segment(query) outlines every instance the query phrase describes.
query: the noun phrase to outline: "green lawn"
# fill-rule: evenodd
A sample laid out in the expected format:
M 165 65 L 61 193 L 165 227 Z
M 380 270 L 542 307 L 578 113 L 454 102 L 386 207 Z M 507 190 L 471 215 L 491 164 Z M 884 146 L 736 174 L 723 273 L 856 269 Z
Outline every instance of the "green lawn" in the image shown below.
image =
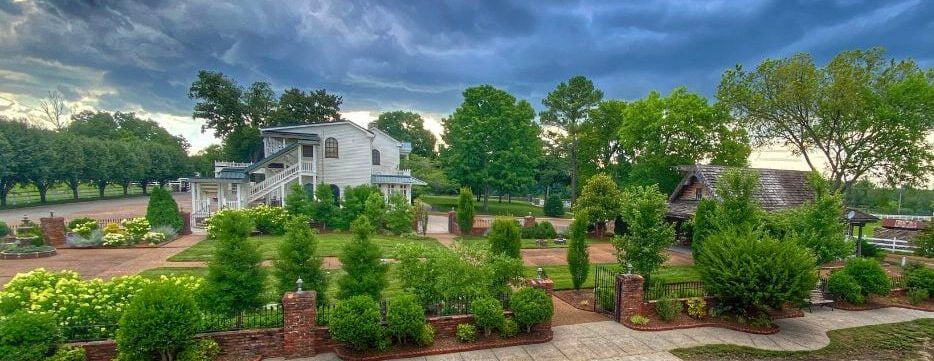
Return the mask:
M 683 360 L 809 360 L 826 361 L 849 360 L 929 360 L 934 350 L 932 339 L 934 332 L 934 319 L 929 318 L 908 322 L 860 327 L 829 331 L 830 344 L 822 349 L 811 351 L 770 351 L 731 345 L 712 345 L 675 349 L 670 352 Z
M 139 274 L 145 277 L 149 277 L 156 278 L 162 276 L 170 276 L 189 275 L 203 278 L 207 276 L 207 267 L 160 267 L 144 271 Z M 394 273 L 395 267 L 391 264 L 387 278 L 389 283 L 383 294 L 383 298 L 390 298 L 402 291 L 400 283 Z M 272 274 L 272 270 L 268 268 L 268 276 L 264 293 L 264 300 L 267 302 L 276 302 L 280 301 L 280 296 L 275 289 L 275 279 Z M 329 299 L 333 300 L 338 291 L 337 284 L 337 279 L 344 274 L 343 270 L 338 269 L 336 270 L 328 270 L 329 276 L 327 295 Z
M 521 239 L 521 249 L 552 248 L 567 248 L 567 243 L 563 244 L 556 244 L 549 240 L 546 247 L 539 247 L 537 244 L 535 239 Z M 487 238 L 480 236 L 459 236 L 455 237 L 455 241 L 464 245 L 472 245 L 487 243 Z M 592 239 L 588 240 L 589 244 L 604 243 L 609 243 L 611 239 L 607 238 L 602 240 Z
M 217 241 L 212 239 L 205 239 L 193 246 L 169 258 L 169 261 L 210 261 Z M 341 252 L 343 246 L 351 240 L 352 235 L 348 233 L 327 233 L 318 235 L 318 254 L 322 256 L 338 256 Z M 396 236 L 380 235 L 374 235 L 373 240 L 382 250 L 385 257 L 391 257 L 397 245 L 407 242 L 419 242 L 431 247 L 444 247 L 437 240 L 430 238 L 405 238 Z M 284 236 L 261 235 L 250 237 L 250 240 L 256 243 L 264 259 L 275 259 L 279 246 Z
M 666 266 L 657 271 L 653 275 L 654 278 L 666 283 L 696 281 L 700 280 L 699 275 L 693 266 Z M 555 265 L 553 266 L 544 266 L 542 267 L 546 275 L 554 281 L 555 290 L 572 289 L 573 287 L 567 265 Z M 581 288 L 594 288 L 594 272 L 596 264 L 592 264 L 587 278 Z M 538 267 L 532 266 L 525 267 L 525 277 L 536 277 Z
M 498 198 L 491 197 L 488 204 L 489 210 L 485 212 L 482 208 L 482 201 L 474 203 L 477 214 L 481 214 L 511 216 L 526 216 L 531 212 L 532 215 L 538 217 L 544 217 L 543 209 L 525 201 L 515 199 L 509 204 L 504 196 L 502 203 L 498 202 Z M 418 198 L 431 205 L 434 211 L 442 212 L 446 212 L 456 207 L 458 196 L 430 195 L 423 195 Z

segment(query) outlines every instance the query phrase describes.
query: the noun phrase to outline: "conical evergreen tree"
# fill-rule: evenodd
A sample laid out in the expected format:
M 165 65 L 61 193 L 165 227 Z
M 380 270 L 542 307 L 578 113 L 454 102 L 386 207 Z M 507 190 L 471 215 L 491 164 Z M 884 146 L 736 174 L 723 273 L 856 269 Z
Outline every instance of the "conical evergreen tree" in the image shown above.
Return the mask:
M 280 294 L 296 290 L 296 281 L 301 277 L 305 290 L 312 290 L 316 292 L 318 303 L 323 304 L 326 300 L 325 294 L 327 286 L 327 277 L 325 272 L 322 268 L 322 258 L 316 254 L 318 242 L 315 232 L 308 225 L 308 218 L 303 216 L 289 218 L 285 226 L 286 232 L 283 241 L 278 250 L 278 257 L 274 265 L 274 275 L 277 280 L 277 289 Z
M 388 265 L 382 262 L 382 253 L 380 249 L 371 239 L 374 229 L 369 220 L 366 216 L 359 216 L 351 225 L 351 229 L 354 235 L 352 240 L 344 246 L 340 259 L 342 268 L 347 273 L 338 280 L 339 292 L 339 298 L 344 299 L 358 295 L 368 295 L 379 301 L 382 290 L 387 286 L 386 274 L 388 270 Z

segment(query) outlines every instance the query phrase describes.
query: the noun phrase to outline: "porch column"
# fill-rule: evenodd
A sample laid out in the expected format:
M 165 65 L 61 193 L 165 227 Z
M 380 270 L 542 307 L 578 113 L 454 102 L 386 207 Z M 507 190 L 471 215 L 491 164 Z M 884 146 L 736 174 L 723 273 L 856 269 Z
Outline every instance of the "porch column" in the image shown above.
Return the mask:
M 192 195 L 191 197 L 192 205 L 192 213 L 194 214 L 200 211 L 198 206 L 199 202 L 199 183 L 195 182 L 194 182 L 190 184 L 190 191 Z

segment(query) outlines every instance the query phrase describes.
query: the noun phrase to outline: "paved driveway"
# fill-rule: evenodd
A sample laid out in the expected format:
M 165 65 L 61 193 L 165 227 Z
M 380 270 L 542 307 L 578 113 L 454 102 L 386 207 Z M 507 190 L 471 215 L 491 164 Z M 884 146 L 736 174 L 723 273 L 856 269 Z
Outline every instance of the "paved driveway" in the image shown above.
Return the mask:
M 149 197 L 144 196 L 127 198 L 90 201 L 60 204 L 43 205 L 5 210 L 0 210 L 0 220 L 12 225 L 18 223 L 25 214 L 34 221 L 41 217 L 47 217 L 50 211 L 54 212 L 56 216 L 64 216 L 66 220 L 78 217 L 85 216 L 95 218 L 120 217 L 132 217 L 145 215 Z M 173 193 L 173 197 L 178 204 L 181 211 L 190 211 L 191 207 L 190 193 Z

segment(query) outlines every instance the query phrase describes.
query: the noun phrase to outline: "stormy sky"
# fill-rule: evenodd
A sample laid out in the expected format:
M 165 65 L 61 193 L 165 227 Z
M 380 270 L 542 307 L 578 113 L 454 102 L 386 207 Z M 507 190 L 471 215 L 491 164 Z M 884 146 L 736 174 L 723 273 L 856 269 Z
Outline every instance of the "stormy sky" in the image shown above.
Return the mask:
M 200 122 L 190 118 L 193 102 L 187 98 L 187 89 L 200 68 L 221 71 L 245 85 L 263 79 L 279 90 L 292 86 L 308 89 L 324 88 L 344 97 L 344 117 L 363 123 L 382 111 L 402 109 L 423 113 L 432 129 L 459 104 L 461 90 L 471 85 L 494 84 L 541 109 L 541 98 L 559 82 L 579 73 L 591 78 L 611 98 L 636 99 L 655 89 L 666 93 L 679 84 L 712 98 L 721 73 L 736 64 L 752 66 L 764 59 L 809 51 L 821 64 L 841 50 L 882 46 L 895 58 L 913 58 L 926 68 L 934 65 L 934 1 L 790 1 L 678 1 L 646 0 L 619 2 L 597 1 L 307 1 L 219 0 L 73 1 L 0 0 L 0 115 L 33 116 L 39 99 L 51 90 L 62 92 L 73 110 L 90 109 L 133 111 L 160 122 L 172 132 L 189 138 L 195 151 L 215 141 L 210 133 L 200 134 Z

